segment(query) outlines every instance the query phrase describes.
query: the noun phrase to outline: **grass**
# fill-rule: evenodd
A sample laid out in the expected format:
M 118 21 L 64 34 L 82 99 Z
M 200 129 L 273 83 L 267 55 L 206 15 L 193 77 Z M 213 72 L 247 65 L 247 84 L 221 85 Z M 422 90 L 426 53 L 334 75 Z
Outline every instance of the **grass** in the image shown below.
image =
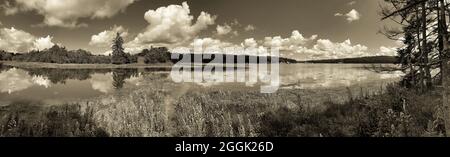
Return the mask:
M 92 120 L 93 112 L 88 108 L 83 110 L 80 105 L 66 105 L 49 107 L 49 108 L 40 107 L 40 105 L 26 104 L 19 104 L 21 103 L 11 106 L 1 107 L 0 112 L 2 113 L 0 119 L 0 137 L 104 137 L 108 136 L 108 133 L 98 127 Z
M 325 111 L 295 110 L 284 108 L 269 112 L 263 115 L 261 119 L 260 136 L 299 137 L 392 137 L 416 137 L 441 136 L 445 135 L 443 116 L 441 106 L 441 96 L 438 92 L 434 91 L 428 94 L 420 94 L 414 91 L 394 86 L 388 86 L 386 93 L 352 100 L 343 104 L 339 104 L 332 102 L 327 103 L 328 107 Z

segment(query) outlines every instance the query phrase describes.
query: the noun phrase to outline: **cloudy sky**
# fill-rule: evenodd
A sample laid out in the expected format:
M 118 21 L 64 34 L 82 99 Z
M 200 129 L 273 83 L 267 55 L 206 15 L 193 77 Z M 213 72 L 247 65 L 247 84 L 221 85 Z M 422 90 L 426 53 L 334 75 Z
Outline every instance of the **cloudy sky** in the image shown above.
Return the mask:
M 233 46 L 248 47 L 261 47 L 280 46 L 282 56 L 303 60 L 313 59 L 384 55 L 395 55 L 394 51 L 398 44 L 377 32 L 390 23 L 380 21 L 379 5 L 384 0 L 230 0 L 194 0 L 190 1 L 168 0 L 1 0 L 0 5 L 0 49 L 15 52 L 24 52 L 34 49 L 44 49 L 56 44 L 64 45 L 69 49 L 86 49 L 95 54 L 104 54 L 109 52 L 110 43 L 116 32 L 121 32 L 126 42 L 126 50 L 131 53 L 135 53 L 152 46 L 165 46 L 171 48 L 182 46 L 189 46 L 199 42 L 206 47 L 212 46 L 221 48 Z

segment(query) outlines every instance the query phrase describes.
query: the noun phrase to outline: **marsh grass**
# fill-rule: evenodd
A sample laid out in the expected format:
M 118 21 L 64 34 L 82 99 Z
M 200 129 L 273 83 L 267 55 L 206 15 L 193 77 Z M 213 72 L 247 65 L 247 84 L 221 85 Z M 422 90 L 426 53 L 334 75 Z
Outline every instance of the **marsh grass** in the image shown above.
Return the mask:
M 99 128 L 92 119 L 93 113 L 91 109 L 82 110 L 80 105 L 66 105 L 47 107 L 43 107 L 38 105 L 24 104 L 16 104 L 16 105 L 4 107 L 1 108 L 0 127 L 0 136 L 5 137 L 79 137 L 98 137 L 109 136 L 106 132 Z
M 319 137 L 410 137 L 433 136 L 443 136 L 445 133 L 441 105 L 440 92 L 434 91 L 428 94 L 423 94 L 393 85 L 387 86 L 386 93 L 354 99 L 342 104 L 331 102 L 325 104 L 329 107 L 323 111 L 310 111 L 301 109 L 296 111 L 285 108 L 281 108 L 277 110 L 268 112 L 261 117 L 260 136 L 272 136 Z

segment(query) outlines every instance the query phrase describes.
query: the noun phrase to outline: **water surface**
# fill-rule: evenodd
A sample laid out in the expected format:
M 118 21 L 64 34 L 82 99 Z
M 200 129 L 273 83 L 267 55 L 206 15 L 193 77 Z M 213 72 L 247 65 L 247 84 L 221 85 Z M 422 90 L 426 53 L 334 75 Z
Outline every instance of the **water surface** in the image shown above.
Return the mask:
M 47 69 L 30 68 L 24 69 L 10 67 L 2 67 L 0 74 L 0 105 L 8 105 L 17 102 L 30 102 L 44 104 L 60 104 L 87 99 L 91 99 L 99 96 L 113 94 L 119 91 L 130 90 L 147 87 L 146 85 L 149 81 L 157 79 L 159 81 L 168 82 L 172 82 L 171 72 L 166 70 L 144 69 Z M 284 64 L 280 66 L 281 90 L 302 89 L 314 90 L 317 89 L 328 89 L 354 87 L 377 89 L 387 84 L 397 80 L 404 74 L 398 71 L 390 72 L 377 72 L 367 69 L 368 65 L 336 64 Z M 192 89 L 203 89 L 246 90 L 258 90 L 260 84 L 236 83 L 184 83 L 196 87 Z M 238 69 L 237 73 L 242 72 L 246 73 L 245 69 Z M 188 71 L 194 74 L 200 71 Z M 182 83 L 173 83 L 176 84 L 184 84 Z

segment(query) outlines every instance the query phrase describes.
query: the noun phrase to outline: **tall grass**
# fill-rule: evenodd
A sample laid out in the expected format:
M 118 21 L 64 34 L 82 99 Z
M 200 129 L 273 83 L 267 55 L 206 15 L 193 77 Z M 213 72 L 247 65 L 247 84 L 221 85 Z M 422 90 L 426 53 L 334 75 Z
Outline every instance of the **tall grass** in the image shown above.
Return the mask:
M 92 119 L 93 114 L 92 110 L 88 108 L 82 111 L 81 106 L 77 105 L 67 105 L 48 107 L 50 108 L 29 104 L 15 104 L 14 106 L 1 107 L 0 128 L 0 137 L 19 137 L 17 136 L 25 137 L 90 137 L 109 136 L 106 132 L 98 127 Z
M 343 104 L 339 104 L 332 102 L 327 103 L 328 108 L 324 111 L 293 110 L 282 108 L 275 111 L 271 111 L 263 115 L 261 119 L 260 132 L 260 136 L 298 136 L 302 137 L 306 136 L 327 137 L 409 137 L 432 136 L 443 136 L 445 133 L 441 104 L 440 94 L 435 91 L 428 94 L 423 94 L 393 85 L 388 86 L 385 93 L 351 100 Z

